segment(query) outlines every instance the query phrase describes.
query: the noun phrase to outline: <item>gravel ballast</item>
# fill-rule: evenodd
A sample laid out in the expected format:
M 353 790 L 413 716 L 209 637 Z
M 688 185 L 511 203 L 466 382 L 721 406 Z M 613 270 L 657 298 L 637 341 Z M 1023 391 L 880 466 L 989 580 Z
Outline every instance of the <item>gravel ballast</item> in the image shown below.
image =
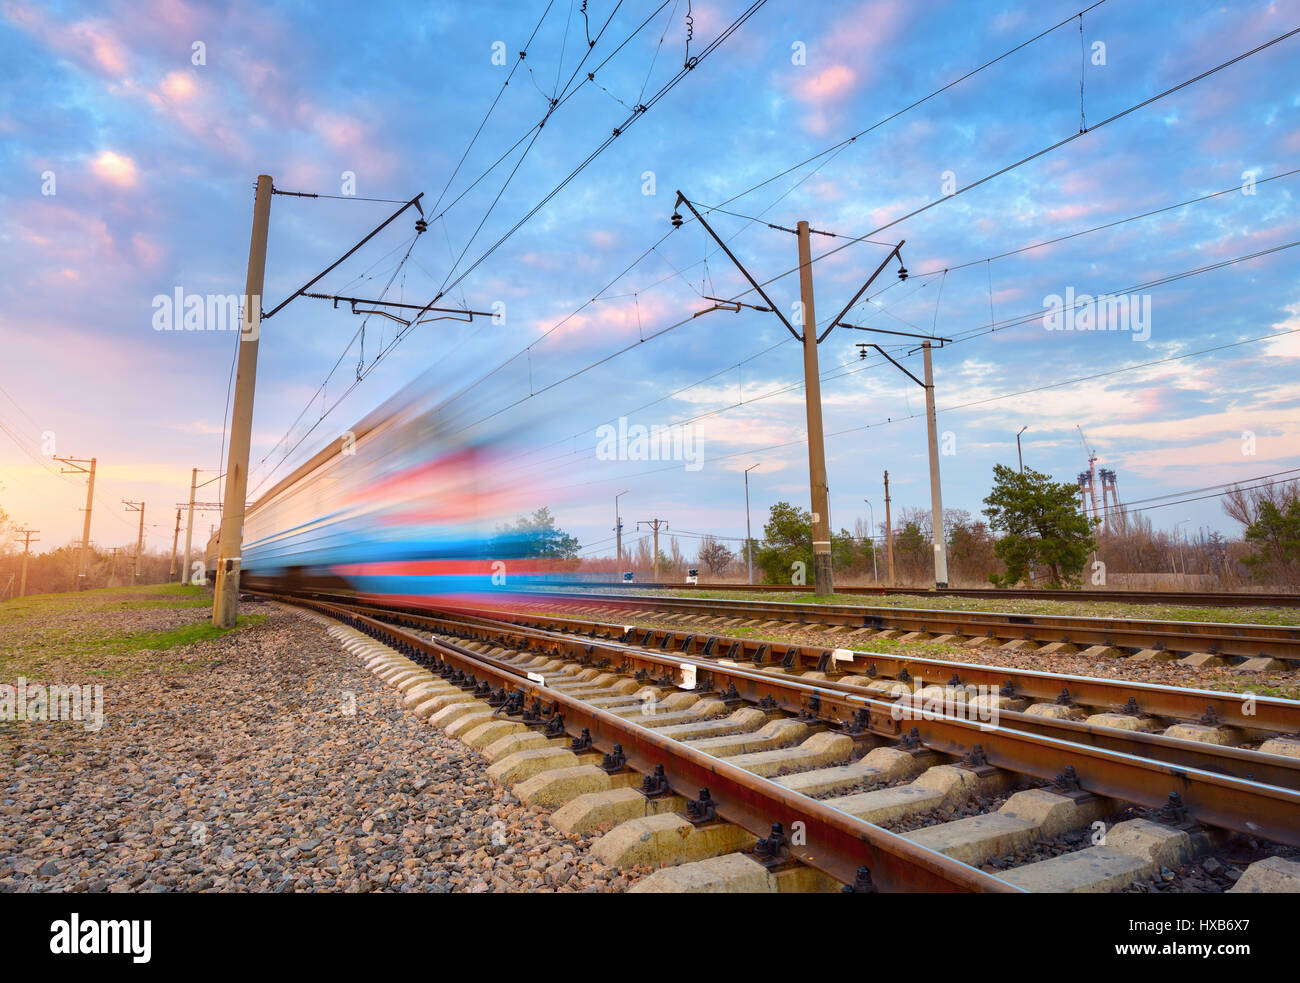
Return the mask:
M 564 836 L 486 777 L 483 757 L 402 709 L 399 695 L 338 647 L 318 624 L 269 604 L 244 604 L 240 612 L 267 615 L 265 622 L 210 641 L 167 651 L 167 665 L 189 665 L 188 671 L 138 671 L 124 678 L 79 677 L 65 659 L 47 682 L 104 684 L 105 724 L 95 732 L 76 722 L 0 724 L 0 750 L 8 764 L 0 783 L 0 891 L 431 891 L 623 891 L 645 872 L 606 868 L 587 855 L 594 837 Z M 137 612 L 165 627 L 206 618 L 206 609 Z

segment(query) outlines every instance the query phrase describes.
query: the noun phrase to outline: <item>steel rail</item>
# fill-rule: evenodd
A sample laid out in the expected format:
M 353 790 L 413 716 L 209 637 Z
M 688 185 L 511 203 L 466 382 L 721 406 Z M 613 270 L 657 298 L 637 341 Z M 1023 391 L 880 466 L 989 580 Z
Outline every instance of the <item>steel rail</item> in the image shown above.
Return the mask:
M 1242 778 L 1284 788 L 1300 790 L 1300 759 L 1189 740 L 1001 709 L 997 716 L 1015 730 L 1089 744 L 1174 765 Z M 581 639 L 537 629 L 513 630 L 489 619 L 457 613 L 452 619 L 406 613 L 407 622 L 445 624 L 457 628 L 485 628 L 503 640 L 512 637 L 529 647 L 537 640 L 559 640 L 571 658 L 592 663 L 598 649 L 624 658 L 624 671 L 677 670 L 683 665 L 680 658 L 656 655 L 618 643 L 591 644 L 589 635 Z M 763 673 L 755 698 L 806 716 L 812 714 L 833 726 L 842 726 L 854 712 L 853 708 L 819 698 L 814 708 L 808 699 L 787 702 L 781 686 L 782 677 Z M 711 684 L 716 676 L 729 683 L 735 680 L 729 669 L 744 667 L 726 664 L 695 653 L 688 662 L 705 669 Z M 816 681 L 818 689 L 861 695 L 864 689 L 852 681 L 827 679 Z M 866 726 L 874 733 L 886 737 L 902 737 L 902 728 L 878 718 Z M 923 694 L 918 705 L 924 711 L 928 698 Z M 945 700 L 950 711 L 957 708 L 955 700 Z M 384 614 L 383 608 L 360 608 Z
M 1010 684 L 1014 696 L 1052 702 L 1064 695 L 1073 703 L 1131 711 L 1130 698 L 1140 714 L 1191 722 L 1211 711 L 1219 723 L 1253 732 L 1290 735 L 1300 733 L 1300 701 L 1255 695 L 1041 671 L 874 652 L 857 649 L 830 649 L 822 646 L 788 645 L 700 630 L 635 627 L 642 643 L 689 655 L 726 654 L 727 658 L 761 665 L 846 674 L 855 672 L 897 678 L 903 671 L 914 680 L 928 679 L 932 685 L 979 685 L 997 689 Z M 545 615 L 545 621 L 569 623 L 573 632 L 625 636 L 630 626 Z M 520 624 L 538 620 L 538 616 L 494 609 L 488 613 L 472 608 L 453 609 L 484 620 Z M 851 653 L 851 660 L 842 659 L 843 653 Z
M 1061 642 L 1095 644 L 1126 648 L 1209 653 L 1247 657 L 1265 656 L 1300 661 L 1300 626 L 1098 618 L 1053 615 L 784 602 L 759 602 L 673 597 L 636 598 L 627 595 L 584 593 L 576 597 L 568 592 L 528 590 L 516 592 L 520 597 L 543 598 L 553 602 L 594 605 L 646 611 L 659 610 L 768 621 L 838 625 L 844 627 L 1033 640 L 1041 643 Z
M 1009 600 L 1097 601 L 1122 603 L 1246 607 L 1300 607 L 1300 592 L 1203 592 L 1187 591 L 994 588 L 933 588 L 836 585 L 835 594 L 874 596 L 902 595 Z M 752 593 L 784 593 L 811 594 L 814 588 L 807 585 L 700 583 L 692 584 L 656 582 L 638 583 L 591 581 L 557 585 L 576 590 L 603 589 L 639 591 L 662 590 L 693 592 L 713 590 Z
M 905 718 L 922 744 L 947 755 L 984 758 L 988 764 L 1049 781 L 1060 780 L 1066 763 L 1074 766 L 1078 786 L 1088 792 L 1157 809 L 1178 800 L 1192 817 L 1206 824 L 1300 846 L 1300 791 L 1135 754 L 1004 726 L 1000 722 L 994 725 L 919 710 L 901 717 L 895 704 L 856 693 L 842 684 L 785 677 L 690 657 L 663 658 L 625 646 L 603 645 L 630 661 L 642 660 L 668 670 L 689 665 L 728 682 L 743 700 L 843 726 L 857 720 L 863 729 L 886 736 L 901 736 L 901 720 Z M 551 655 L 580 646 L 588 659 L 597 650 L 597 642 L 534 635 Z M 1260 762 L 1288 768 L 1292 759 L 1246 751 Z M 1195 744 L 1146 734 L 1148 746 Z M 394 631 L 403 630 L 365 615 L 355 615 L 335 603 L 334 608 Z M 1041 718 L 1016 715 L 1016 723 L 1041 723 Z M 1119 731 L 1111 742 L 1123 741 L 1129 734 Z M 699 683 L 700 690 L 711 687 L 712 678 Z M 523 648 L 536 651 L 540 646 L 526 643 Z M 527 629 L 513 632 L 527 640 Z
M 1020 890 L 998 878 L 741 769 L 529 679 L 521 670 L 497 659 L 445 642 L 434 642 L 368 616 L 352 613 L 341 605 L 295 598 L 289 601 L 338 617 L 381 640 L 391 639 L 424 656 L 416 661 L 449 663 L 467 671 L 492 677 L 504 688 L 521 691 L 556 708 L 567 734 L 577 737 L 586 729 L 596 750 L 608 752 L 620 744 L 631 768 L 648 775 L 662 764 L 671 790 L 691 800 L 706 786 L 721 818 L 762 837 L 769 834 L 773 820 L 805 822 L 805 844 L 788 846 L 791 856 L 845 884 L 853 883 L 861 866 L 869 867 L 872 883 L 887 890 L 1016 892 Z

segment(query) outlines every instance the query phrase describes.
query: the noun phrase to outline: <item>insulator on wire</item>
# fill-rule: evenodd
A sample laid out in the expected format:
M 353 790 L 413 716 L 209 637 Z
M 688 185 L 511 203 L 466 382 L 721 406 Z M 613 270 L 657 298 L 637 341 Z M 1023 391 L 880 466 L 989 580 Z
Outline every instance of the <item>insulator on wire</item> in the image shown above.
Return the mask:
M 905 281 L 908 277 L 908 272 L 905 266 L 900 265 L 898 272 L 898 279 L 901 281 Z
M 683 221 L 681 214 L 675 210 L 671 217 L 671 223 L 674 228 L 681 228 Z
M 415 222 L 415 227 L 417 234 L 421 234 L 427 231 L 428 225 L 427 221 L 422 218 Z

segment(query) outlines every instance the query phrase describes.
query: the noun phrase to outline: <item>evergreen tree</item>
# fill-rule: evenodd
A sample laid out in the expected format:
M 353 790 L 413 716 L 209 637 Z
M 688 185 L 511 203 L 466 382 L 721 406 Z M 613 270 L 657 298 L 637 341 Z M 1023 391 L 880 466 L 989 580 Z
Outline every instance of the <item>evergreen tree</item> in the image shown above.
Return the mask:
M 811 513 L 783 501 L 771 505 L 769 519 L 764 528 L 764 540 L 755 553 L 755 563 L 763 571 L 765 583 L 787 584 L 791 582 L 793 564 L 797 561 L 804 563 L 805 576 L 810 578 L 813 566 Z
M 1003 534 L 993 549 L 1006 568 L 1004 575 L 991 574 L 989 579 L 995 586 L 1010 587 L 1026 578 L 1031 568 L 1045 570 L 1047 584 L 1055 588 L 1078 582 L 1089 553 L 1096 548 L 1092 525 L 1077 508 L 1077 486 L 1054 482 L 1050 476 L 1026 467 L 1023 474 L 1002 464 L 994 466 L 994 487 L 984 501 L 990 528 Z

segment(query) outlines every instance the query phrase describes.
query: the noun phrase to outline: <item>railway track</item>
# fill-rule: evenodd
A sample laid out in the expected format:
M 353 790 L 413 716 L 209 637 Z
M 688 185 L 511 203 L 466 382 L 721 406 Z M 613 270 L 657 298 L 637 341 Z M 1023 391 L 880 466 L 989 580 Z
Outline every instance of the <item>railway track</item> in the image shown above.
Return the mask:
M 721 638 L 515 613 L 456 610 L 425 611 L 317 596 L 284 598 L 344 623 L 332 629 L 406 691 L 408 706 L 483 750 L 500 779 L 526 802 L 556 809 L 551 819 L 568 832 L 613 826 L 592 848 L 604 862 L 663 866 L 642 885 L 645 890 L 719 889 L 1030 890 L 1114 889 L 1223 847 L 1233 833 L 1300 846 L 1300 759 L 1270 751 L 1295 743 L 1277 735 L 1300 726 L 1300 703 L 1270 700 L 1250 732 L 1264 738 L 1257 748 L 1219 746 L 1158 733 L 1022 712 L 1020 693 L 993 694 L 991 721 L 970 716 L 956 680 L 938 687 L 940 710 L 928 713 L 925 689 L 904 687 L 899 666 L 870 675 L 860 657 L 831 659 L 834 673 L 806 667 L 822 654 L 799 648 L 774 665 L 720 655 Z M 1247 881 L 1291 876 L 1289 861 L 1273 859 L 1247 869 Z M 1174 715 L 1183 704 L 1168 687 L 1142 687 L 1144 699 Z M 1035 844 L 1074 844 L 1045 859 L 1018 864 L 1014 856 Z M 1056 686 L 1045 674 L 1018 673 L 1014 687 Z M 1098 689 L 1086 698 L 1113 704 L 1119 694 Z M 1197 693 L 1194 698 L 1233 700 L 1226 694 Z M 972 814 L 954 820 L 954 807 Z
M 1186 606 L 1266 607 L 1300 607 L 1300 592 L 1214 592 L 1064 589 L 986 588 L 932 588 L 865 586 L 836 586 L 835 594 L 875 596 L 902 595 L 1008 600 L 1094 601 L 1141 604 L 1162 604 Z M 785 593 L 812 594 L 814 587 L 776 584 L 684 583 L 649 582 L 637 583 L 592 581 L 572 585 L 581 589 L 640 591 L 659 590 L 685 592 L 713 590 L 752 593 Z
M 625 594 L 528 590 L 517 595 L 532 601 L 544 600 L 558 607 L 656 615 L 662 618 L 721 618 L 738 627 L 821 626 L 843 630 L 846 638 L 878 637 L 881 632 L 897 633 L 911 642 L 936 638 L 976 646 L 1014 642 L 1054 648 L 1048 651 L 1074 651 L 1076 647 L 1096 647 L 1095 656 L 1136 655 L 1158 661 L 1181 658 L 1200 666 L 1233 660 L 1250 669 L 1293 668 L 1300 662 L 1300 626 L 1285 626 L 1088 617 L 795 602 L 769 602 L 677 597 L 630 597 Z

